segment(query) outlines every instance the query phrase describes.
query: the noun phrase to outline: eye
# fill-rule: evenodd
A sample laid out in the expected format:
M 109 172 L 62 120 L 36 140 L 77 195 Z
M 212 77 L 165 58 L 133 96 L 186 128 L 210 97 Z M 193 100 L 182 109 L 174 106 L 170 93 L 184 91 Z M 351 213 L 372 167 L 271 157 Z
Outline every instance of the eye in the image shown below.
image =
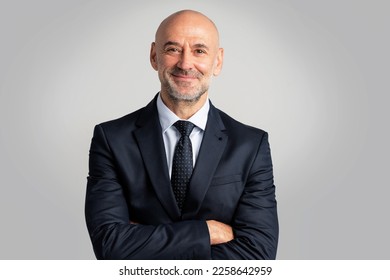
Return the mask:
M 180 52 L 179 48 L 175 47 L 169 47 L 171 48 L 167 48 L 165 51 L 169 53 L 179 53 Z
M 199 55 L 206 54 L 206 51 L 202 49 L 197 49 L 196 48 L 195 53 Z

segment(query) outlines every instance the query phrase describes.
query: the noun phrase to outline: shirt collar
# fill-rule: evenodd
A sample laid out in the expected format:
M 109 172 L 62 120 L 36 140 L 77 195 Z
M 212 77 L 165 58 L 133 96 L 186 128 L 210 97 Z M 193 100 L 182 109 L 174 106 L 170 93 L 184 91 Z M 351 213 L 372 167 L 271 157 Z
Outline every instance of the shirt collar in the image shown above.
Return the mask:
M 163 102 L 159 93 L 157 100 L 157 107 L 159 118 L 163 134 L 169 128 L 177 121 L 181 119 L 171 111 Z M 206 125 L 210 106 L 208 98 L 205 103 L 191 118 L 187 120 L 193 123 L 197 127 L 203 130 L 205 130 Z

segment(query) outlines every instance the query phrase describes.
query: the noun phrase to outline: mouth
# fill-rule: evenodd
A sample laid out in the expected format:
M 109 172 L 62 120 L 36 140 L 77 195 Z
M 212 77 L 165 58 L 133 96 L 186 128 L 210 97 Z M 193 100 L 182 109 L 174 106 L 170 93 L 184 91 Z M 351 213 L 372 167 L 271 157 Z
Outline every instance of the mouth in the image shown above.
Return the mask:
M 173 73 L 171 74 L 175 80 L 188 81 L 192 81 L 197 79 L 197 77 L 188 75 L 176 74 Z
M 175 68 L 171 73 L 170 73 L 173 78 L 174 79 L 178 81 L 186 81 L 188 82 L 193 81 L 199 79 L 200 75 L 200 73 L 194 70 L 184 70 Z

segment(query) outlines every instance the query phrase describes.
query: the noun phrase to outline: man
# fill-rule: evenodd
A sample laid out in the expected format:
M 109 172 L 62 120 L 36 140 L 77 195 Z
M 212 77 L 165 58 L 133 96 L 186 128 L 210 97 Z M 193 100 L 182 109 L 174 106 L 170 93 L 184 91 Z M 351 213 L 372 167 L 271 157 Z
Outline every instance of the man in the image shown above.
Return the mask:
M 147 106 L 120 119 L 96 125 L 91 145 L 86 201 L 86 221 L 97 259 L 275 259 L 278 237 L 278 226 L 272 165 L 267 133 L 239 123 L 214 107 L 208 100 L 208 90 L 211 79 L 220 73 L 223 60 L 223 49 L 219 47 L 219 37 L 217 29 L 212 21 L 199 12 L 186 10 L 175 13 L 164 20 L 159 27 L 150 54 L 151 65 L 157 71 L 161 84 L 161 91 Z

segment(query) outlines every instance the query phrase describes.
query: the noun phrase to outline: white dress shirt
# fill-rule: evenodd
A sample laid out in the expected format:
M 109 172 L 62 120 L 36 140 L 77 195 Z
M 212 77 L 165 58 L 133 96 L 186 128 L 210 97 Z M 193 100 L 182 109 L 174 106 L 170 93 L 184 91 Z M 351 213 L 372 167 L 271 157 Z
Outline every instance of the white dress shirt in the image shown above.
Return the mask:
M 172 165 L 173 157 L 176 145 L 179 140 L 181 136 L 180 133 L 173 125 L 176 121 L 181 120 L 178 116 L 173 113 L 163 102 L 159 93 L 157 100 L 157 108 L 160 122 L 162 129 L 163 138 L 166 154 L 169 173 L 169 176 L 171 176 L 172 169 Z M 198 155 L 207 121 L 209 109 L 210 107 L 208 98 L 207 100 L 200 110 L 193 115 L 190 119 L 186 120 L 192 122 L 195 126 L 192 131 L 190 135 L 190 139 L 192 144 L 193 156 L 193 164 L 195 167 L 196 160 Z

